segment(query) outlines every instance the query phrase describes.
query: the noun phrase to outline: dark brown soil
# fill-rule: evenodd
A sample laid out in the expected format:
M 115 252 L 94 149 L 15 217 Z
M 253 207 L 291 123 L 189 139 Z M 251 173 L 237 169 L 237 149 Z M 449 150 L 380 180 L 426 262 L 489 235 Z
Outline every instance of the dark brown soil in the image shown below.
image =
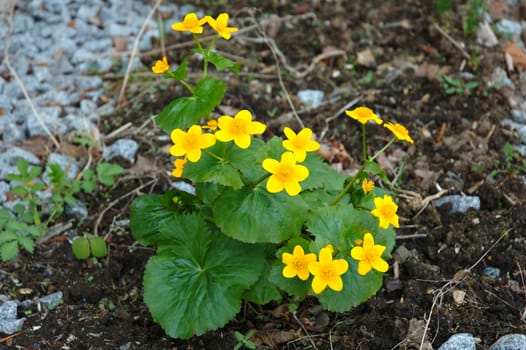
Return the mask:
M 133 137 L 141 143 L 140 158 L 155 160 L 146 167 L 150 172 L 140 176 L 136 167 L 109 192 L 89 199 L 91 216 L 75 229 L 93 232 L 95 224 L 111 248 L 106 260 L 78 262 L 73 256 L 65 233 L 39 246 L 35 253 L 2 265 L 0 281 L 0 293 L 21 300 L 44 296 L 55 291 L 64 291 L 64 302 L 53 310 L 20 310 L 20 316 L 28 316 L 22 332 L 1 341 L 0 348 L 19 349 L 232 349 L 236 343 L 233 331 L 257 330 L 252 340 L 265 349 L 425 349 L 428 342 L 436 348 L 455 333 L 468 332 L 480 339 L 477 349 L 486 349 L 501 336 L 510 333 L 526 333 L 526 288 L 522 269 L 526 267 L 526 193 L 524 171 L 517 170 L 525 161 L 518 156 L 508 164 L 503 150 L 506 142 L 518 143 L 517 135 L 501 126 L 502 119 L 508 117 L 510 108 L 502 91 L 488 86 L 489 78 L 495 67 L 506 67 L 501 47 L 486 49 L 462 34 L 462 24 L 467 8 L 454 1 L 452 11 L 440 16 L 431 0 L 390 1 L 274 1 L 253 8 L 255 1 L 238 1 L 226 8 L 203 1 L 203 12 L 214 14 L 228 10 L 242 29 L 253 25 L 250 8 L 259 20 L 275 18 L 262 27 L 284 56 L 278 63 L 257 28 L 238 35 L 234 40 L 219 43 L 218 50 L 243 61 L 242 74 L 229 76 L 229 88 L 222 110 L 247 108 L 270 125 L 269 133 L 280 133 L 284 125 L 296 125 L 277 75 L 278 69 L 303 122 L 323 137 L 324 144 L 343 146 L 348 154 L 332 162 L 348 171 L 360 162 L 360 136 L 355 125 L 342 114 L 331 122 L 325 122 L 356 97 L 383 117 L 406 125 L 415 140 L 414 145 L 396 144 L 380 162 L 397 183 L 402 221 L 394 257 L 385 276 L 384 286 L 374 298 L 346 314 L 323 312 L 313 298 L 301 303 L 295 316 L 288 312 L 287 302 L 259 307 L 246 303 L 237 317 L 223 328 L 186 341 L 170 339 L 152 319 L 142 300 L 142 273 L 147 260 L 155 251 L 137 246 L 127 227 L 118 226 L 117 221 L 128 218 L 128 209 L 136 188 L 153 180 L 141 193 L 166 191 L 170 180 L 165 174 L 171 166 L 161 144 L 151 141 L 163 132 L 138 128 L 153 114 L 157 113 L 180 91 L 170 86 L 139 95 L 151 83 L 135 84 L 129 88 L 129 104 L 100 128 L 107 132 L 131 121 Z M 436 208 L 425 199 L 441 189 L 480 197 L 481 209 L 452 215 L 447 207 Z M 479 82 L 478 87 L 461 95 L 447 95 L 436 77 L 436 69 L 447 69 L 453 77 L 461 66 Z M 304 108 L 295 96 L 300 89 L 319 89 L 332 99 L 316 109 Z M 385 143 L 388 135 L 371 124 L 368 134 L 372 151 Z M 465 43 L 468 59 L 435 27 L 436 23 L 457 41 Z M 497 14 L 517 21 L 518 8 L 508 8 Z M 185 42 L 189 37 L 169 34 L 167 46 Z M 359 55 L 369 49 L 375 60 L 369 68 Z M 482 273 L 487 266 L 501 269 L 496 279 Z M 101 209 L 129 192 L 106 212 L 98 225 Z M 172 62 L 189 51 L 169 50 Z M 157 55 L 147 53 L 142 58 L 149 66 Z M 517 83 L 520 73 L 509 72 L 510 78 Z M 303 73 L 298 79 L 289 67 Z M 109 81 L 115 91 L 121 82 Z M 23 288 L 30 288 L 31 294 L 22 294 Z M 152 163 L 165 167 L 152 169 Z

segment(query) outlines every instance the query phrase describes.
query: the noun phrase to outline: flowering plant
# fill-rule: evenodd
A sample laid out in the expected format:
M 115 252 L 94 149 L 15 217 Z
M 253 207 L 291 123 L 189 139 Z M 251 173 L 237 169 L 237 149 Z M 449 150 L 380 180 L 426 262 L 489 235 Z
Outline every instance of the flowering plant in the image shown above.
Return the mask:
M 213 110 L 222 100 L 227 84 L 208 75 L 208 65 L 212 64 L 219 70 L 238 70 L 238 65 L 214 52 L 213 48 L 218 37 L 228 40 L 238 28 L 228 26 L 228 14 L 221 14 L 215 19 L 209 16 L 200 19 L 192 13 L 171 27 L 175 30 L 192 33 L 196 43 L 196 52 L 203 57 L 203 75 L 194 87 L 186 81 L 188 60 L 184 60 L 173 72 L 165 56 L 152 67 L 153 72 L 181 82 L 191 95 L 175 99 L 155 118 L 159 128 L 170 134 L 173 145 L 169 152 L 175 157 L 172 175 L 191 180 L 195 193 L 172 190 L 164 194 L 141 195 L 132 202 L 130 224 L 133 235 L 142 245 L 157 246 L 157 254 L 150 258 L 144 273 L 144 299 L 154 319 L 171 337 L 188 338 L 222 326 L 234 317 L 240 308 L 242 299 L 261 305 L 288 295 L 301 299 L 313 294 L 327 310 L 340 312 L 347 311 L 374 295 L 380 288 L 395 241 L 395 228 L 399 227 L 397 207 L 390 190 L 373 186 L 376 178 L 389 185 L 389 180 L 374 159 L 397 139 L 413 143 L 408 131 L 400 124 L 383 122 L 370 108 L 360 107 L 346 112 L 349 117 L 361 123 L 363 135 L 363 164 L 356 174 L 349 177 L 338 172 L 325 163 L 315 151 L 320 147 L 309 127 L 297 131 L 284 127 L 285 138 L 275 136 L 265 141 L 253 136 L 265 133 L 266 125 L 254 120 L 251 111 L 241 109 L 236 115 L 213 118 Z M 382 125 L 393 133 L 393 138 L 376 154 L 369 156 L 366 151 L 365 125 L 369 120 Z M 206 23 L 217 33 L 205 50 L 198 37 Z

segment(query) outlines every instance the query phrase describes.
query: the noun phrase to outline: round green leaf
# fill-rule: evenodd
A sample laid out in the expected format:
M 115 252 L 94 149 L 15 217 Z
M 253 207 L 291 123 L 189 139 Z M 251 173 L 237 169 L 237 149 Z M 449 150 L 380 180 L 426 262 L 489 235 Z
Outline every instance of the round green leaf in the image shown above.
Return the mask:
M 91 255 L 94 257 L 102 257 L 106 255 L 107 251 L 107 247 L 106 243 L 101 237 L 95 236 L 89 240 L 91 251 Z
M 145 270 L 144 279 L 144 299 L 155 321 L 159 323 L 171 337 L 186 339 L 223 326 L 240 311 L 242 292 L 251 286 L 260 276 L 265 260 L 263 246 L 246 244 L 232 239 L 218 232 L 211 233 L 203 218 L 195 215 L 185 215 L 173 219 L 163 225 L 160 230 L 164 237 L 171 238 L 169 245 L 159 247 L 159 255 L 150 258 Z
M 284 192 L 273 194 L 260 187 L 253 189 L 244 187 L 240 190 L 226 189 L 218 198 L 213 209 L 215 222 L 225 234 L 241 241 L 251 243 L 257 242 L 280 243 L 300 233 L 308 212 L 308 208 L 301 196 L 290 197 Z
M 89 258 L 90 254 L 90 245 L 88 240 L 84 237 L 77 237 L 72 243 L 72 250 L 76 258 L 80 260 L 84 260 Z

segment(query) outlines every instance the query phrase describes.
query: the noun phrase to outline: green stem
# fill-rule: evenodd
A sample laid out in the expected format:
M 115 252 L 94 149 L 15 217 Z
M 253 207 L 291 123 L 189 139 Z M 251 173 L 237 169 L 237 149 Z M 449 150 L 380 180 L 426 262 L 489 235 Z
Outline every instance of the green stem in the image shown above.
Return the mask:
M 365 124 L 362 124 L 362 147 L 363 159 L 364 163 L 367 158 L 366 141 L 366 129 Z
M 206 150 L 202 150 L 206 153 L 216 159 L 224 163 L 228 163 L 228 161 L 220 156 L 212 152 L 205 149 Z
M 340 192 L 330 204 L 331 205 L 336 205 L 351 188 L 353 184 L 357 178 L 363 171 L 364 170 L 366 165 L 365 159 L 361 167 L 358 171 L 351 179 L 348 183 L 346 187 Z
M 266 174 L 262 176 L 255 181 L 251 183 L 250 182 L 250 187 L 254 188 L 262 182 L 271 175 L 270 173 L 266 173 Z
M 193 87 L 183 80 L 180 80 L 180 83 L 187 88 L 192 95 L 194 94 L 194 90 Z
M 389 147 L 396 139 L 396 137 L 393 137 L 386 145 L 370 158 L 369 161 L 373 161 L 375 159 Z

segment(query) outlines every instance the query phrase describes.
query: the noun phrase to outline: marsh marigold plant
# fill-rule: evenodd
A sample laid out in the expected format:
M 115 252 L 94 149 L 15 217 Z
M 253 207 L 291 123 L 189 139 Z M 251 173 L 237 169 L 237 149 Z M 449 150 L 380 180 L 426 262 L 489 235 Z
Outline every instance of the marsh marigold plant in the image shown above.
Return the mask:
M 155 118 L 156 125 L 171 138 L 167 171 L 175 179 L 183 179 L 189 190 L 171 189 L 164 193 L 138 196 L 132 203 L 130 225 L 134 238 L 143 245 L 156 247 L 157 253 L 150 258 L 144 273 L 144 300 L 154 318 L 172 338 L 189 338 L 222 326 L 235 317 L 244 300 L 261 305 L 292 296 L 300 301 L 309 296 L 317 298 L 324 308 L 336 312 L 348 311 L 373 296 L 382 285 L 383 274 L 387 272 L 396 235 L 394 230 L 400 226 L 396 198 L 388 176 L 376 162 L 376 158 L 396 141 L 414 143 L 408 130 L 399 123 L 387 121 L 370 107 L 362 106 L 346 111 L 349 133 L 362 133 L 361 165 L 350 177 L 327 165 L 317 152 L 321 146 L 311 128 L 296 130 L 284 125 L 283 135 L 269 136 L 266 126 L 251 109 L 232 106 L 233 116 L 216 113 L 228 88 L 222 72 L 239 73 L 239 64 L 219 54 L 214 48 L 218 38 L 230 40 L 240 33 L 227 13 L 199 17 L 193 12 L 173 22 L 172 30 L 194 37 L 195 49 L 188 55 L 199 54 L 202 59 L 168 63 L 168 58 L 162 57 L 152 64 L 152 72 L 182 85 L 185 93 L 171 101 Z M 366 145 L 366 124 L 368 132 L 389 133 L 392 137 L 377 153 L 369 154 Z M 213 33 L 211 40 L 203 41 L 201 35 Z M 190 62 L 200 62 L 201 67 L 192 68 Z

